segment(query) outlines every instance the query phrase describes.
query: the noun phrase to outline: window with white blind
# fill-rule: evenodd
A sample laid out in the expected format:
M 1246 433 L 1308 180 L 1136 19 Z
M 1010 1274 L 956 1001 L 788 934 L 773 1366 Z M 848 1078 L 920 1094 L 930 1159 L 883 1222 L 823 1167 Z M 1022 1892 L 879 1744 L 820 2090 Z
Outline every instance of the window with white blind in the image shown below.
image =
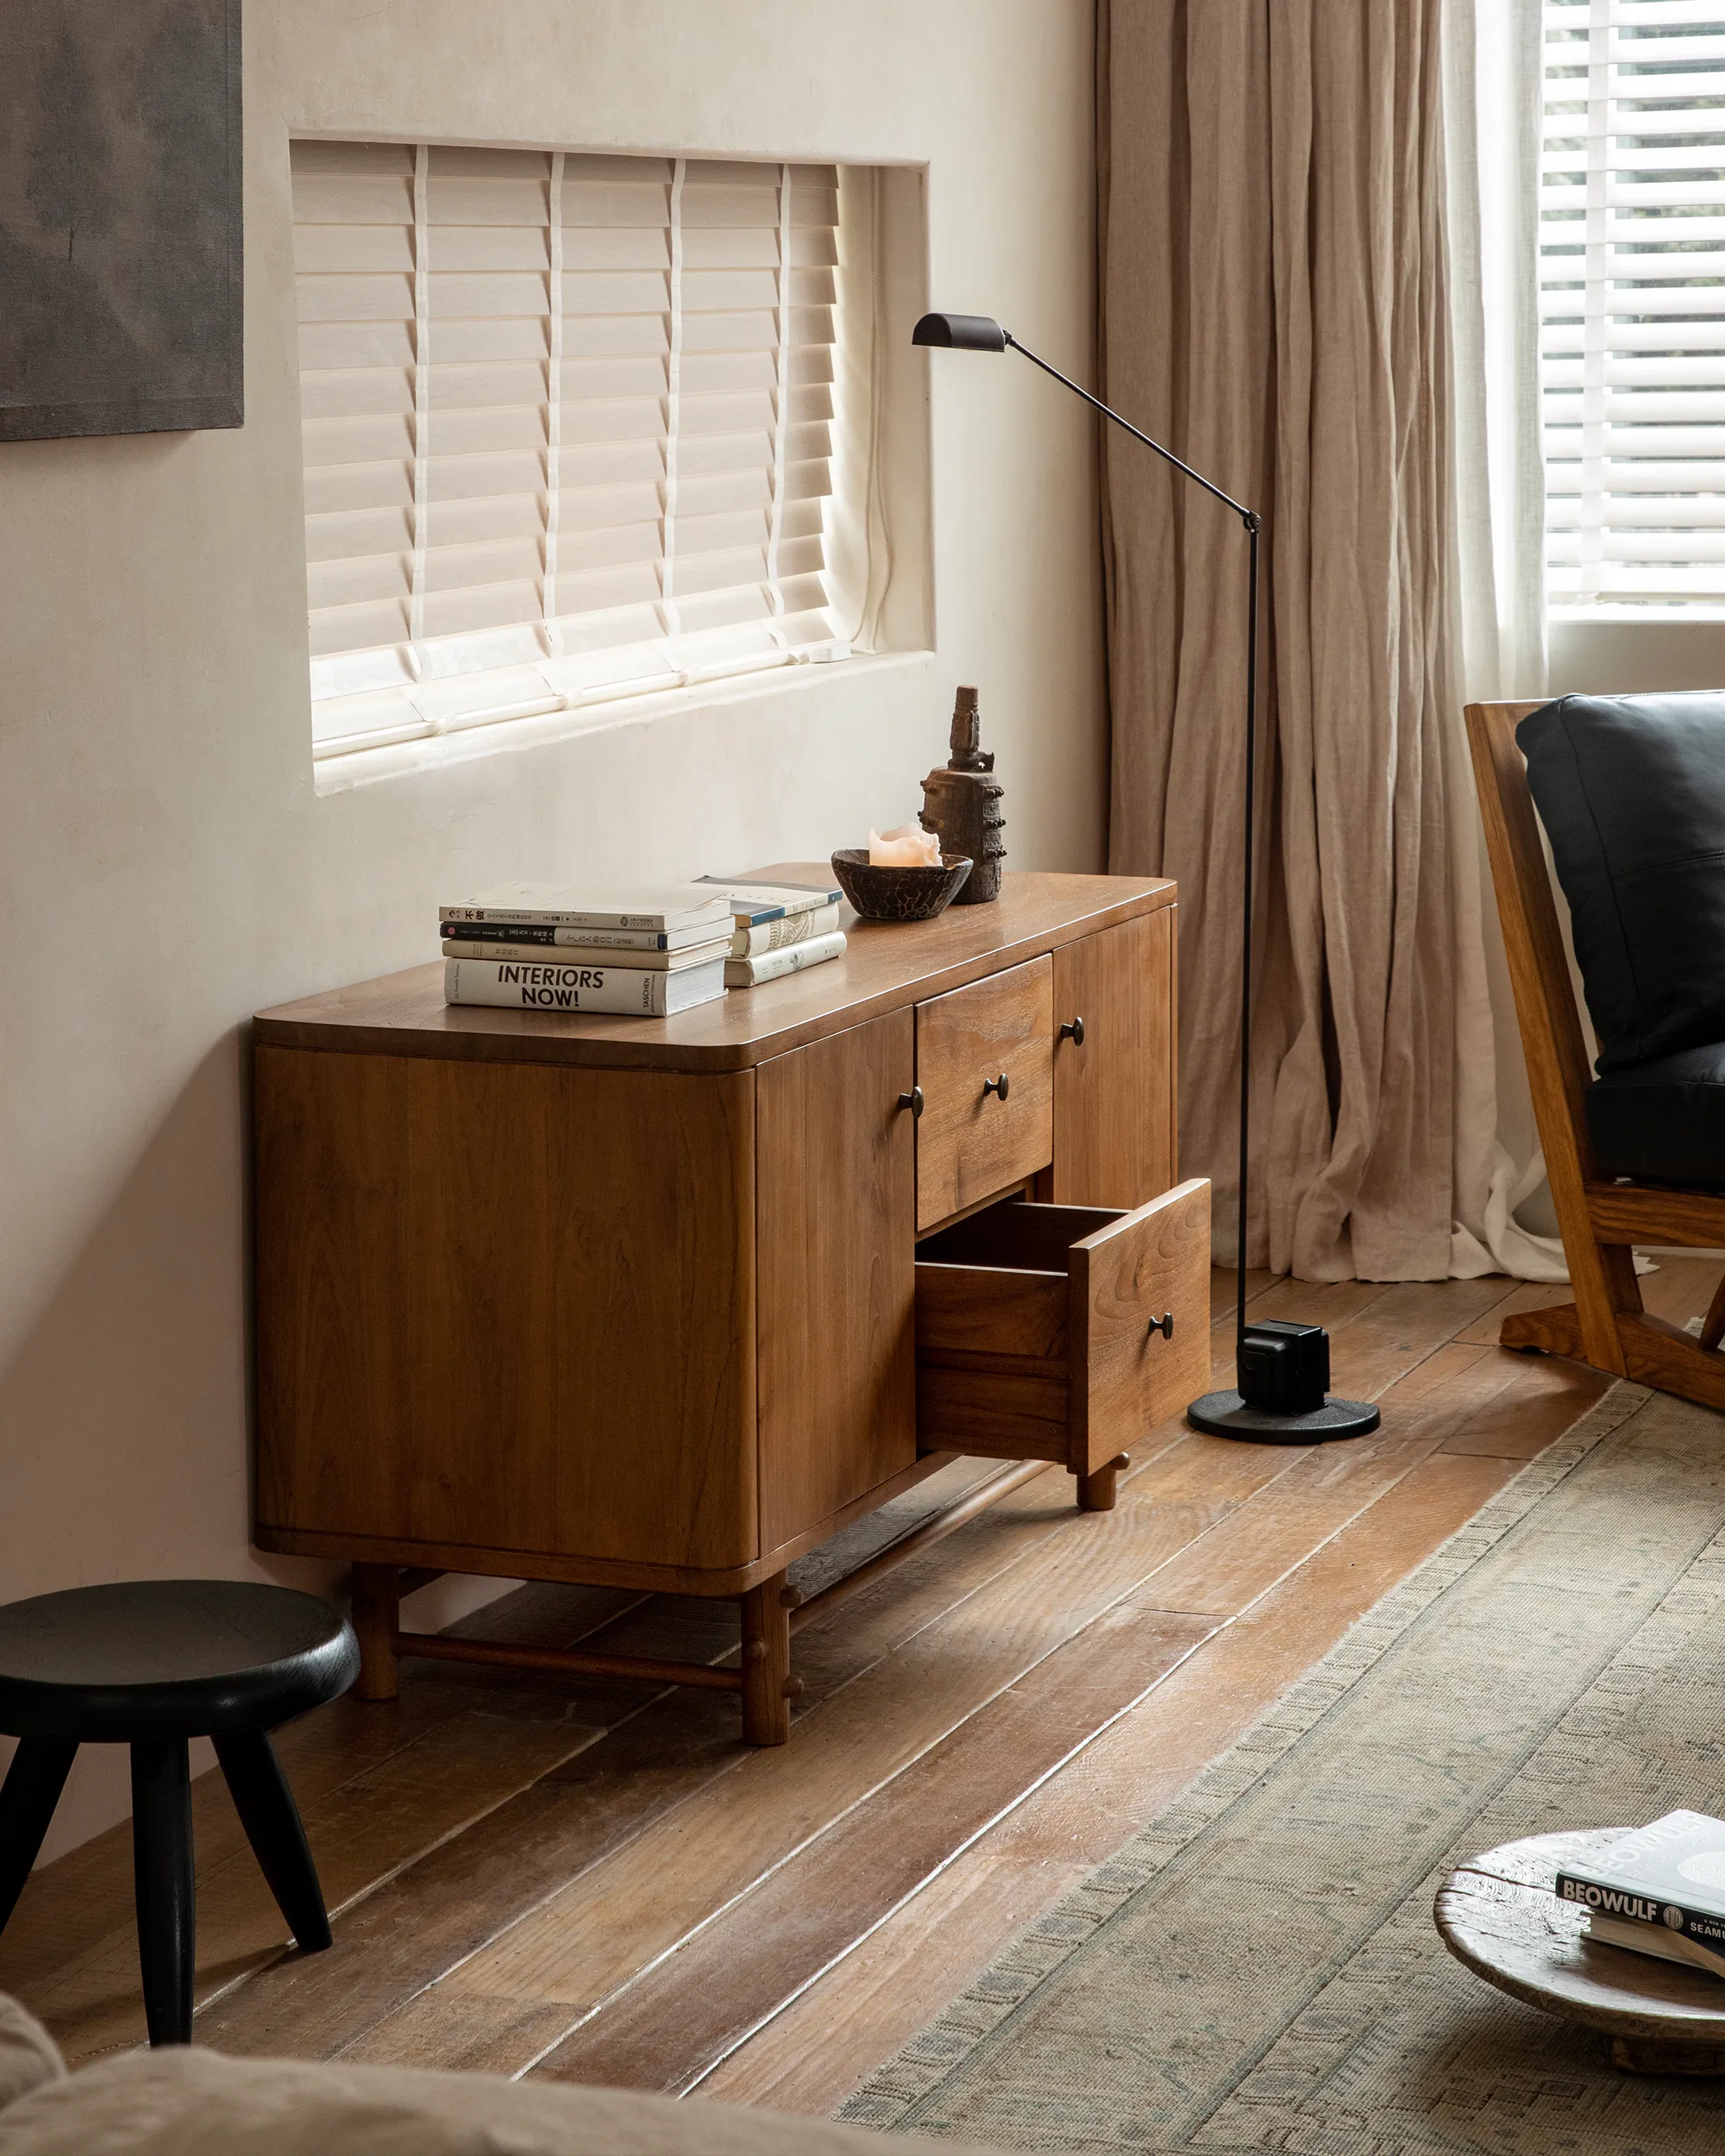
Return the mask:
M 1547 594 L 1555 617 L 1725 614 L 1725 0 L 1545 0 L 1545 111 L 1540 207 L 1542 398 L 1546 477 Z
M 840 587 L 834 529 L 859 466 L 857 413 L 846 436 L 840 342 L 855 331 L 841 303 L 841 172 L 831 167 L 299 140 L 292 144 L 314 741 L 323 755 L 847 653 L 859 609 Z

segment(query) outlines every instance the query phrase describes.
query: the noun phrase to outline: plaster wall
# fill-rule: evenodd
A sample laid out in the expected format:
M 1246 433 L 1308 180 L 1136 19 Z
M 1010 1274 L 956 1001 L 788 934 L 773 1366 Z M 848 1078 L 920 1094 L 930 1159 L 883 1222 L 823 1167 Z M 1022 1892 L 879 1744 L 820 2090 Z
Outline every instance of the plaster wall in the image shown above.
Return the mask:
M 257 1558 L 248 1549 L 244 1023 L 253 1009 L 424 960 L 437 901 L 509 875 L 674 877 L 827 850 L 914 812 L 920 774 L 942 757 L 953 684 L 975 680 L 1004 777 L 1013 864 L 1090 869 L 1102 865 L 1105 764 L 1093 435 L 1083 410 L 1021 362 L 938 357 L 931 370 L 936 651 L 921 661 L 823 670 L 579 736 L 490 743 L 464 761 L 319 793 L 310 754 L 287 142 L 293 131 L 925 165 L 930 289 L 941 306 L 991 313 L 1082 379 L 1093 362 L 1092 10 L 1069 0 L 249 0 L 245 50 L 247 420 L 242 430 L 0 446 L 0 898 L 7 979 L 0 1006 L 0 1596 L 141 1575 L 267 1576 L 335 1589 L 333 1569 Z M 127 1808 L 123 1753 L 83 1754 L 47 1855 L 111 1823 Z M 495 1586 L 444 1583 L 424 1591 L 415 1620 L 443 1623 Z

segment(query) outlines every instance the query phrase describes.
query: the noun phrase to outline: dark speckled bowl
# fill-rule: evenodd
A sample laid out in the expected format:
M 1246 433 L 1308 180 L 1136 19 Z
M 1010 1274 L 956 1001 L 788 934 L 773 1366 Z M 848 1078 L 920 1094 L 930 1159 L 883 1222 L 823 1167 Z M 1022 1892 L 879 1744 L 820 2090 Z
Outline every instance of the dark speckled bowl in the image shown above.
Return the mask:
M 830 858 L 834 875 L 853 907 L 864 918 L 884 922 L 920 921 L 935 918 L 949 905 L 971 872 L 971 857 L 943 853 L 941 868 L 870 865 L 866 848 L 836 850 Z

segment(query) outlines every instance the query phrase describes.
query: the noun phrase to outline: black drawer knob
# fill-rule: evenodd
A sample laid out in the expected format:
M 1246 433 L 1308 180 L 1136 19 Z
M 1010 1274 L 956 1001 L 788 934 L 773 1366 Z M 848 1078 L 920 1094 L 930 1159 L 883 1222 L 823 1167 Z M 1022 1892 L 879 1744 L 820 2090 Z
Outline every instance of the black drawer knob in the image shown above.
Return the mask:
M 985 1081 L 982 1088 L 982 1094 L 984 1098 L 992 1093 L 996 1094 L 1003 1103 L 1008 1098 L 1009 1075 L 1003 1072 L 995 1078 Z
M 1070 1038 L 1076 1046 L 1082 1046 L 1085 1036 L 1085 1024 L 1082 1015 L 1076 1015 L 1070 1021 L 1064 1022 L 1060 1025 L 1058 1037 L 1062 1039 Z
M 924 1111 L 925 1100 L 921 1087 L 914 1086 L 908 1093 L 901 1093 L 897 1098 L 897 1106 L 900 1110 L 908 1109 L 915 1119 L 919 1119 Z
M 1160 1332 L 1164 1338 L 1171 1341 L 1174 1330 L 1174 1313 L 1170 1311 L 1158 1319 L 1153 1319 L 1150 1321 L 1147 1336 Z

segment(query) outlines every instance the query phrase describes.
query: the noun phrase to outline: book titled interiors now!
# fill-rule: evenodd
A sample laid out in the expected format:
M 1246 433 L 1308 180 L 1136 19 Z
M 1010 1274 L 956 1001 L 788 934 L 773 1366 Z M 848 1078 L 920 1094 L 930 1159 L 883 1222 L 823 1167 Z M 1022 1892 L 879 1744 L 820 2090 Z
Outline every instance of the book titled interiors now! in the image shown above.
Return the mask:
M 724 994 L 725 960 L 722 954 L 707 962 L 677 970 L 650 970 L 621 966 L 457 958 L 445 960 L 444 987 L 446 1003 L 563 1012 L 662 1017 L 672 1015 Z

